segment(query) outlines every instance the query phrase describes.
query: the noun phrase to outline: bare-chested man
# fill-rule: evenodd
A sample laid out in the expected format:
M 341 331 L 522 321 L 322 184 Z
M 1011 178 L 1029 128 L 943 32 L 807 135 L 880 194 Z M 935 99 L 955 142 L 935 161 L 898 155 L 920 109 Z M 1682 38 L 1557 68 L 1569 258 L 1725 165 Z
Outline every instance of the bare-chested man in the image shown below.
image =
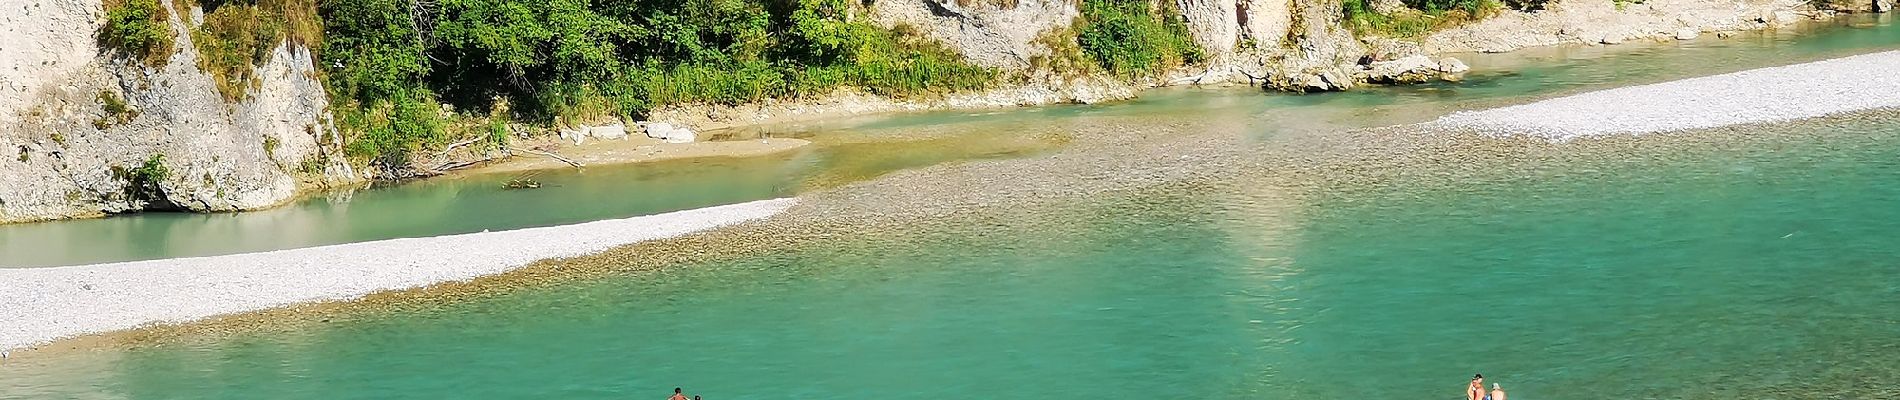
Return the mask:
M 1484 388 L 1482 374 L 1475 374 L 1465 390 L 1467 395 L 1468 400 L 1486 400 L 1486 394 Z
M 687 400 L 687 397 L 683 395 L 681 388 L 676 387 L 674 393 L 668 400 Z
M 1497 383 L 1492 383 L 1492 390 L 1490 393 L 1490 400 L 1506 400 L 1506 393 L 1501 389 L 1501 385 Z

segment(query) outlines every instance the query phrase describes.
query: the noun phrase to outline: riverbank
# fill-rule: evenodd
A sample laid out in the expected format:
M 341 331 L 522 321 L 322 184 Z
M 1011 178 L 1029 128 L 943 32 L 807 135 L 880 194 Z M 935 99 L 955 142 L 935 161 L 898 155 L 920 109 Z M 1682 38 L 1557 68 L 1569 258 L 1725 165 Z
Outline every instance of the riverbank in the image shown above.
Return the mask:
M 561 226 L 421 238 L 398 239 L 236 255 L 32 269 L 0 269 L 0 321 L 0 349 L 14 349 L 78 335 L 123 330 L 151 324 L 181 323 L 216 316 L 311 302 L 347 300 L 379 292 L 416 288 L 501 273 L 541 260 L 581 256 L 632 243 L 665 239 L 761 219 L 781 212 L 797 203 L 795 199 L 774 199 L 639 217 Z
M 740 140 L 675 143 L 640 136 L 621 139 L 605 139 L 561 149 L 559 156 L 569 161 L 580 163 L 582 167 L 640 163 L 708 157 L 760 157 L 799 149 L 811 144 L 808 140 L 793 138 L 767 138 Z M 578 167 L 565 161 L 548 156 L 532 154 L 520 154 L 513 157 L 454 172 L 463 174 L 504 173 Z

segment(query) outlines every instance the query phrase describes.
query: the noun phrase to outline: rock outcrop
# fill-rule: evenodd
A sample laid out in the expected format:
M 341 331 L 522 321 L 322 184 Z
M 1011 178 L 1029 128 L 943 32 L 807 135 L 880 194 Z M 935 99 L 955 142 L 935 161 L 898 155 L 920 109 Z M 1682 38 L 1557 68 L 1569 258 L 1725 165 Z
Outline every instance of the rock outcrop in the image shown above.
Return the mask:
M 884 0 L 868 3 L 871 20 L 878 25 L 899 30 L 914 30 L 960 51 L 975 64 L 989 67 L 1016 70 L 1026 69 L 1040 47 L 1035 42 L 1043 32 L 1069 27 L 1080 14 L 1074 0 L 963 1 L 957 0 Z
M 1694 33 L 1750 30 L 1789 25 L 1808 19 L 1796 10 L 1813 11 L 1807 0 L 1649 0 L 1621 5 L 1608 1 L 1558 0 L 1549 4 L 1545 10 L 1536 12 L 1507 11 L 1496 17 L 1436 33 L 1423 40 L 1424 51 L 1431 53 L 1462 52 L 1502 52 L 1527 47 L 1566 44 L 1614 44 L 1636 39 L 1695 38 Z
M 244 101 L 229 103 L 216 91 L 212 77 L 199 69 L 197 53 L 187 34 L 192 26 L 179 17 L 193 12 L 171 12 L 170 26 L 175 36 L 175 52 L 162 67 L 151 68 L 114 51 L 100 49 L 95 37 L 105 17 L 99 0 L 24 0 L 0 9 L 0 104 L 0 206 L 0 223 L 90 216 L 153 209 L 172 209 L 207 212 L 258 209 L 291 200 L 308 181 L 351 180 L 357 175 L 333 153 L 336 139 L 324 110 L 328 103 L 323 87 L 316 79 L 312 53 L 298 46 L 279 46 L 258 70 L 259 81 Z

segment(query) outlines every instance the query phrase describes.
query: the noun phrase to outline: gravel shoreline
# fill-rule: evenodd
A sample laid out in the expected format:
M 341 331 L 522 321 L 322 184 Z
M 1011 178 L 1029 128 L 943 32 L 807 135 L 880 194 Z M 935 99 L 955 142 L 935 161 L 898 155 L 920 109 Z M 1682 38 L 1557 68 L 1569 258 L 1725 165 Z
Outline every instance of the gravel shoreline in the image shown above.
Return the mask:
M 517 230 L 386 240 L 246 254 L 29 269 L 0 269 L 0 322 L 0 350 L 24 348 L 79 335 L 136 328 L 152 324 L 185 322 L 217 316 L 318 301 L 350 299 L 378 292 L 428 286 L 506 272 L 541 260 L 581 256 L 632 243 L 672 238 L 774 216 L 798 203 L 794 198 L 757 201 L 647 216 Z
M 1438 119 L 1434 124 L 1455 128 L 1467 128 L 1497 135 L 1526 135 L 1559 141 L 1592 136 L 1680 131 L 1743 124 L 1788 121 L 1870 109 L 1900 107 L 1900 73 L 1900 51 L 1888 51 L 1778 67 L 1764 68 L 1646 85 L 1617 88 L 1486 110 L 1454 113 Z

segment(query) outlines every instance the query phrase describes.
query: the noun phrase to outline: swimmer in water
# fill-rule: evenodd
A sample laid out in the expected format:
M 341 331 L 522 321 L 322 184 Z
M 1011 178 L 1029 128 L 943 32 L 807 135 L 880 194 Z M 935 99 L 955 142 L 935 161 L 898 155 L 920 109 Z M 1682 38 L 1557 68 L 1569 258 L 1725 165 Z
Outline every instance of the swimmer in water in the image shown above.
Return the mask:
M 1484 390 L 1483 379 L 1482 374 L 1475 374 L 1465 390 L 1468 400 L 1487 400 L 1487 396 Z

